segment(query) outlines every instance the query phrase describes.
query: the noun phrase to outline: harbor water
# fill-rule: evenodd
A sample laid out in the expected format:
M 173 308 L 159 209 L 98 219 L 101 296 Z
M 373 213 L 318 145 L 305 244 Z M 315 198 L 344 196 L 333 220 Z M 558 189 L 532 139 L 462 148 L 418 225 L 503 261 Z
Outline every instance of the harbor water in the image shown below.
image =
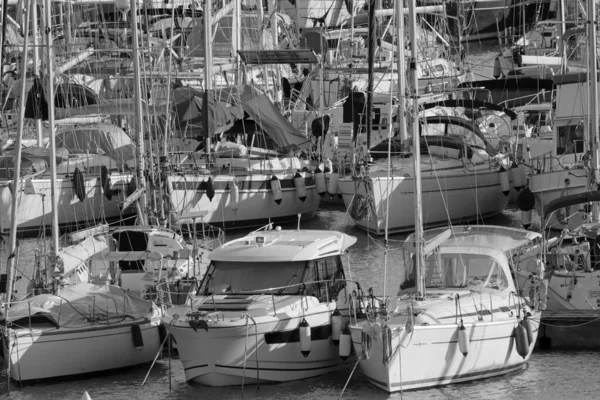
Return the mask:
M 151 369 L 149 364 L 127 369 L 73 378 L 57 379 L 20 385 L 10 382 L 10 395 L 5 394 L 9 388 L 6 375 L 0 376 L 0 396 L 16 400 L 37 399 L 80 399 L 85 391 L 95 400 L 143 399 L 147 400 L 178 399 L 337 399 L 348 382 L 342 397 L 348 399 L 459 399 L 586 399 L 597 398 L 600 391 L 600 352 L 580 351 L 540 351 L 536 350 L 523 370 L 505 376 L 426 390 L 389 395 L 369 385 L 358 367 L 352 374 L 354 364 L 350 363 L 344 370 L 312 379 L 278 384 L 247 385 L 243 387 L 216 388 L 191 385 L 185 382 L 183 368 L 175 353 L 170 358 L 165 352 Z M 338 230 L 357 237 L 359 242 L 351 248 L 346 260 L 346 277 L 360 282 L 364 290 L 373 288 L 374 293 L 392 295 L 396 293 L 403 270 L 403 260 L 400 247 L 405 235 L 390 236 L 387 248 L 384 239 L 372 237 L 355 227 L 349 215 L 339 206 L 325 205 L 311 221 L 301 221 L 302 228 Z M 489 78 L 497 43 L 470 44 L 468 61 L 472 64 L 475 77 L 480 79 Z M 24 277 L 19 283 L 20 293 L 24 292 L 27 276 L 31 276 L 33 252 L 39 245 L 38 240 L 28 239 L 21 243 L 20 265 L 23 269 L 20 273 Z M 520 211 L 508 208 L 502 214 L 486 223 L 491 224 L 520 227 Z M 539 218 L 535 218 L 530 229 L 539 231 Z M 227 238 L 239 237 L 240 232 L 228 233 Z M 64 359 L 57 359 L 56 363 L 69 362 L 66 354 Z M 3 250 L 2 263 L 5 268 L 6 256 Z

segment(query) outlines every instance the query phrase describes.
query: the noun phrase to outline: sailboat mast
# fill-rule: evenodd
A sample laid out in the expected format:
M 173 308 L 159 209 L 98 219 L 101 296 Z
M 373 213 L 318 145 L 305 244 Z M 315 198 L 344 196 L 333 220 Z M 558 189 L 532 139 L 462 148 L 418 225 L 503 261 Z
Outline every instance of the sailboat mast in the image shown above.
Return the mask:
M 597 47 L 595 17 L 596 19 L 595 1 L 588 0 L 587 5 L 588 9 L 587 12 L 589 21 L 588 28 L 588 52 L 589 70 L 590 112 L 590 126 L 589 133 L 590 149 L 592 156 L 593 167 L 591 172 L 594 174 L 591 180 L 596 187 L 600 181 L 599 172 L 600 162 L 598 148 L 598 130 L 600 127 L 600 122 L 597 103 L 598 99 L 598 79 L 597 58 L 596 45 Z M 600 222 L 600 203 L 594 201 L 592 216 L 594 222 Z
M 242 46 L 241 33 L 242 29 L 241 8 L 241 0 L 234 0 L 233 14 L 232 35 L 233 56 L 235 67 L 235 71 L 236 77 L 235 81 L 237 85 L 241 85 L 243 81 L 241 71 L 241 65 L 238 50 L 242 50 Z
M 34 1 L 31 7 L 28 11 L 31 21 L 32 40 L 33 54 L 33 76 L 39 76 L 40 54 L 39 49 L 38 36 L 37 38 L 38 26 L 37 3 Z M 43 147 L 43 125 L 41 119 L 35 119 L 37 136 L 37 144 L 39 147 Z
M 396 56 L 398 73 L 398 96 L 399 100 L 398 107 L 398 112 L 397 116 L 399 125 L 399 136 L 402 143 L 403 143 L 408 139 L 406 130 L 405 109 L 406 82 L 405 75 L 405 60 L 404 29 L 404 0 L 397 0 L 396 17 L 396 37 L 397 52 Z
M 203 127 L 205 142 L 205 151 L 207 155 L 210 155 L 211 149 L 211 139 L 209 129 L 209 107 L 208 105 L 209 93 L 212 89 L 211 75 L 212 75 L 212 19 L 211 0 L 205 0 L 203 9 L 205 45 L 204 60 L 204 64 L 205 90 L 203 100 L 202 111 Z
M 143 188 L 146 186 L 144 172 L 145 168 L 144 149 L 143 116 L 142 118 L 142 102 L 141 79 L 139 59 L 139 40 L 138 31 L 137 0 L 131 0 L 130 4 L 131 14 L 131 22 L 133 43 L 132 54 L 134 74 L 134 90 L 135 100 L 134 104 L 135 110 L 135 127 L 137 135 L 137 184 L 138 188 Z M 147 224 L 147 208 L 146 193 L 142 192 L 138 200 L 139 206 L 141 211 L 138 216 L 140 220 L 141 224 Z
M 372 122 L 373 100 L 373 90 L 374 68 L 374 55 L 376 46 L 375 17 L 375 8 L 376 0 L 369 0 L 368 25 L 368 76 L 366 113 L 365 111 L 366 121 L 366 132 L 367 154 L 369 154 L 370 144 L 371 144 Z
M 22 77 L 19 98 L 19 108 L 18 131 L 15 145 L 14 166 L 14 172 L 11 217 L 11 222 L 8 253 L 9 257 L 7 263 L 7 286 L 6 290 L 7 298 L 5 304 L 5 317 L 7 314 L 7 310 L 10 305 L 13 288 L 13 272 L 15 269 L 16 259 L 15 255 L 17 246 L 17 230 L 18 226 L 17 215 L 17 207 L 20 191 L 22 147 L 22 141 L 24 126 L 26 98 L 26 74 L 28 61 L 29 21 L 26 17 L 24 29 L 24 40 L 20 71 Z M 28 9 L 35 7 L 35 0 L 30 0 Z
M 420 157 L 420 147 L 418 111 L 418 91 L 417 68 L 417 52 L 416 17 L 415 0 L 408 0 L 409 10 L 409 21 L 410 49 L 411 51 L 409 63 L 410 79 L 410 90 L 413 100 L 410 122 L 412 137 L 412 150 L 414 170 L 414 194 L 415 216 L 415 255 L 416 287 L 418 295 L 424 297 L 424 277 L 422 276 L 421 269 L 424 265 L 423 248 L 423 230 L 421 184 Z
M 2 6 L 2 10 L 1 21 L 2 27 L 0 41 L 0 75 L 2 72 L 2 67 L 4 64 L 4 56 L 5 58 L 4 50 L 6 37 L 7 15 L 8 4 L 8 0 L 3 0 Z
M 54 87 L 54 58 L 52 45 L 53 41 L 51 11 L 52 0 L 44 0 L 45 23 L 46 27 L 45 33 L 46 37 L 45 46 L 46 44 L 47 66 L 46 76 L 47 86 L 47 94 L 46 98 L 48 106 L 49 140 L 51 154 L 49 163 L 51 174 L 51 207 L 52 247 L 52 251 L 55 255 L 59 249 L 58 208 L 56 160 L 55 123 L 55 113 L 54 102 L 55 98 Z

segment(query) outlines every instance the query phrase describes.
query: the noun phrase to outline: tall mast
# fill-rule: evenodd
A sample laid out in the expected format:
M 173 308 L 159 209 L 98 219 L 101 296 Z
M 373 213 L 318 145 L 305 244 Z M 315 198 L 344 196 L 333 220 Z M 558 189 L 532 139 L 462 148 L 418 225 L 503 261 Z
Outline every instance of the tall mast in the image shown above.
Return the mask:
M 135 126 L 137 137 L 137 186 L 141 189 L 146 186 L 144 172 L 145 168 L 144 149 L 144 136 L 143 127 L 142 104 L 141 77 L 140 71 L 139 56 L 138 18 L 137 13 L 137 0 L 131 0 L 131 20 L 133 43 L 133 47 L 132 51 L 134 74 L 135 118 Z M 138 200 L 140 211 L 138 217 L 143 225 L 147 224 L 147 207 L 146 194 L 143 190 Z
M 368 25 L 368 71 L 367 100 L 365 116 L 366 116 L 366 131 L 367 155 L 369 152 L 371 143 L 372 123 L 373 97 L 374 62 L 374 56 L 376 45 L 376 41 L 377 39 L 375 29 L 375 8 L 376 0 L 369 0 Z
M 600 162 L 598 148 L 598 130 L 600 127 L 600 122 L 597 103 L 598 99 L 598 76 L 596 48 L 597 44 L 596 35 L 596 20 L 595 1 L 587 0 L 588 9 L 587 13 L 589 21 L 588 28 L 588 50 L 589 72 L 589 85 L 590 94 L 589 98 L 590 104 L 589 108 L 590 116 L 590 126 L 589 133 L 590 149 L 592 156 L 593 167 L 591 173 L 593 174 L 591 181 L 596 186 L 600 182 L 599 175 Z M 594 201 L 593 206 L 592 218 L 594 222 L 600 222 L 600 203 Z
M 402 144 L 408 139 L 406 130 L 405 109 L 406 80 L 405 73 L 405 61 L 404 28 L 404 0 L 397 0 L 396 17 L 396 38 L 397 52 L 396 56 L 398 75 L 398 96 L 399 100 L 398 109 L 398 113 L 399 133 Z
M 567 50 L 563 40 L 564 34 L 566 32 L 566 28 L 564 0 L 558 1 L 559 13 L 558 35 L 559 39 L 559 46 L 560 54 L 562 59 L 561 64 L 561 73 L 566 73 L 567 63 Z
M 29 25 L 27 19 L 25 19 L 23 52 L 21 56 L 21 65 L 20 69 L 21 79 L 21 84 L 19 98 L 19 109 L 18 130 L 17 139 L 15 145 L 13 190 L 12 197 L 11 222 L 7 266 L 7 286 L 6 290 L 7 298 L 5 304 L 5 317 L 7 314 L 7 310 L 10 305 L 12 293 L 13 279 L 13 272 L 15 268 L 16 259 L 15 255 L 17 244 L 17 208 L 20 190 L 21 176 L 22 140 L 24 125 L 26 99 L 26 75 L 28 58 Z M 35 0 L 30 0 L 28 10 L 35 6 Z
M 3 0 L 2 7 L 1 23 L 2 25 L 0 41 L 0 75 L 2 72 L 2 67 L 4 64 L 4 55 L 5 57 L 4 50 L 6 37 L 7 15 L 8 4 L 8 0 Z
M 39 49 L 38 36 L 37 38 L 38 26 L 37 1 L 34 1 L 28 11 L 31 17 L 32 44 L 33 50 L 33 76 L 39 76 L 40 54 Z M 38 146 L 43 148 L 43 127 L 41 119 L 35 119 L 37 136 Z
M 212 89 L 211 77 L 212 73 L 212 17 L 211 0 L 205 0 L 203 9 L 204 25 L 205 46 L 204 61 L 205 91 L 203 99 L 202 111 L 203 127 L 205 142 L 205 151 L 207 155 L 210 155 L 211 149 L 211 139 L 209 129 L 209 121 L 208 117 L 209 113 L 208 101 L 209 97 L 209 93 Z
M 59 249 L 58 209 L 57 200 L 57 183 L 56 160 L 55 121 L 55 113 L 54 102 L 55 98 L 54 87 L 54 58 L 52 45 L 53 41 L 51 11 L 51 0 L 44 0 L 45 24 L 46 44 L 47 66 L 46 76 L 47 88 L 48 117 L 49 129 L 50 159 L 49 163 L 51 174 L 51 205 L 52 243 L 52 253 L 56 254 Z
M 412 150 L 414 170 L 414 194 L 415 216 L 415 252 L 416 260 L 415 264 L 416 272 L 416 287 L 418 295 L 424 297 L 424 277 L 422 276 L 421 269 L 424 265 L 423 246 L 423 231 L 422 208 L 420 158 L 420 148 L 418 106 L 417 56 L 416 23 L 415 0 L 408 0 L 409 10 L 410 44 L 411 53 L 409 62 L 410 78 L 410 92 L 413 99 L 410 122 L 412 137 Z
M 239 57 L 238 50 L 242 50 L 242 37 L 241 33 L 242 29 L 241 8 L 241 0 L 234 0 L 233 16 L 232 37 L 233 57 L 235 66 L 236 76 L 236 84 L 241 86 L 242 82 L 241 65 L 239 61 Z

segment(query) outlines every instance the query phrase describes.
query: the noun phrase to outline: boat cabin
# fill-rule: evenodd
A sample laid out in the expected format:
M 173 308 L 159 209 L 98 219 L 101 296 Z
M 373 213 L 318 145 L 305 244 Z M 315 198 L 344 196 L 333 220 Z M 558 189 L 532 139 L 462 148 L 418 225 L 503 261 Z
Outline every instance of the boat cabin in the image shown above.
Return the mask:
M 320 302 L 330 302 L 346 285 L 341 255 L 347 247 L 356 242 L 356 238 L 338 232 L 318 231 L 277 231 L 260 231 L 227 243 L 216 249 L 209 256 L 211 262 L 196 295 L 203 296 L 222 294 L 239 293 L 259 295 L 303 295 L 316 297 Z
M 423 247 L 425 265 L 421 272 L 426 293 L 442 290 L 465 291 L 476 293 L 486 293 L 504 297 L 516 291 L 511 268 L 514 256 L 526 246 L 533 246 L 541 240 L 541 235 L 513 228 L 489 226 L 469 226 L 450 229 L 435 229 L 425 232 L 426 243 Z M 416 289 L 415 251 L 414 234 L 408 237 L 404 245 L 405 251 L 405 277 L 400 286 L 399 295 L 414 293 Z

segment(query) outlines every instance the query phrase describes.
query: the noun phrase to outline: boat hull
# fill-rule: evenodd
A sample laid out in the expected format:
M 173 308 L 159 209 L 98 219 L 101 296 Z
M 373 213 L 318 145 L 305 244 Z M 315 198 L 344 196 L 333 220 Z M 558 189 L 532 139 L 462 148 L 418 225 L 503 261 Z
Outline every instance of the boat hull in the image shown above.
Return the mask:
M 25 329 L 11 330 L 9 337 L 2 337 L 5 357 L 5 367 L 9 368 L 11 378 L 17 381 L 24 381 L 83 374 L 132 366 L 152 361 L 160 347 L 158 320 L 137 323 L 99 326 L 83 329 L 50 328 L 40 329 Z M 132 325 L 140 326 L 144 346 L 140 349 L 136 349 L 132 336 Z
M 99 177 L 85 180 L 85 198 L 83 202 L 79 200 L 75 194 L 75 187 L 71 178 L 61 178 L 57 179 L 58 199 L 58 221 L 61 231 L 72 231 L 95 225 L 99 221 L 114 221 L 134 214 L 134 209 L 121 210 L 119 204 L 126 195 L 127 187 L 133 175 L 129 174 L 111 175 L 112 189 L 115 193 L 111 200 L 107 199 L 102 190 Z M 47 178 L 34 178 L 30 180 L 21 182 L 23 190 L 19 196 L 17 212 L 17 232 L 23 236 L 31 236 L 51 229 L 52 218 L 51 211 L 51 180 Z M 0 232 L 5 233 L 10 232 L 12 205 L 12 193 L 9 182 L 0 182 Z
M 460 174 L 441 176 L 436 176 L 429 173 L 422 177 L 423 227 L 446 226 L 449 222 L 454 223 L 474 221 L 491 217 L 503 212 L 510 198 L 502 194 L 497 172 L 488 170 L 470 174 Z M 366 217 L 356 221 L 359 227 L 374 234 L 384 235 L 387 223 L 389 233 L 398 233 L 414 231 L 414 212 L 416 205 L 414 201 L 414 179 L 400 176 L 384 177 L 373 176 L 369 180 L 357 181 L 350 178 L 341 178 L 339 183 L 346 208 L 351 206 L 356 194 L 366 197 L 372 196 L 374 207 L 370 209 Z M 388 200 L 390 204 L 387 222 L 385 216 Z M 388 194 L 388 187 L 392 187 Z
M 559 170 L 538 174 L 530 175 L 530 188 L 535 197 L 535 208 L 539 215 L 544 215 L 543 208 L 552 201 L 562 196 L 582 193 L 587 191 L 588 178 L 586 172 L 582 169 L 559 169 Z M 547 227 L 560 230 L 567 228 L 573 230 L 588 220 L 582 216 L 584 215 L 576 210 L 564 210 L 565 216 L 570 216 L 566 224 L 558 220 L 556 212 L 552 213 L 550 220 L 545 222 Z
M 176 341 L 180 357 L 183 364 L 186 380 L 209 386 L 228 386 L 262 382 L 282 382 L 318 376 L 351 365 L 352 360 L 342 361 L 338 354 L 338 349 L 331 340 L 330 309 L 322 305 L 321 311 L 283 318 L 269 316 L 247 319 L 243 317 L 211 324 L 206 330 L 200 327 L 193 329 L 184 319 L 174 320 L 170 319 L 176 314 L 184 315 L 190 309 L 184 307 L 178 312 L 179 307 L 168 310 L 163 322 Z M 307 357 L 302 356 L 298 336 L 294 334 L 303 318 L 309 323 L 312 332 L 311 349 Z
M 458 325 L 451 324 L 440 326 L 415 326 L 412 332 L 407 331 L 404 325 L 390 325 L 392 332 L 392 349 L 396 349 L 387 366 L 383 364 L 383 340 L 372 340 L 369 358 L 361 360 L 361 367 L 369 382 L 384 391 L 391 392 L 418 389 L 468 381 L 496 376 L 520 370 L 524 365 L 533 350 L 535 340 L 530 344 L 527 356 L 523 357 L 517 353 L 514 333 L 516 325 L 515 319 L 498 322 L 483 321 L 465 324 L 470 340 L 470 347 L 466 357 L 460 352 L 458 338 Z M 351 331 L 354 348 L 362 350 L 362 326 L 352 326 Z M 537 336 L 538 326 L 537 322 L 532 322 L 534 335 Z
M 318 208 L 321 199 L 316 190 L 313 178 L 310 174 L 306 174 L 303 181 L 306 189 L 306 198 L 302 202 L 294 184 L 293 174 L 288 176 L 277 174 L 281 185 L 281 202 L 277 204 L 270 184 L 272 175 L 256 173 L 251 175 L 196 175 L 168 176 L 167 181 L 170 192 L 172 211 L 179 215 L 190 212 L 208 212 L 198 223 L 204 223 L 229 229 L 245 228 L 262 226 L 271 222 L 276 223 L 281 223 L 298 221 L 298 213 L 304 219 L 313 217 Z M 239 196 L 235 206 L 232 198 L 230 185 L 234 180 L 239 189 Z M 215 197 L 209 198 L 206 183 L 210 177 L 213 184 Z

